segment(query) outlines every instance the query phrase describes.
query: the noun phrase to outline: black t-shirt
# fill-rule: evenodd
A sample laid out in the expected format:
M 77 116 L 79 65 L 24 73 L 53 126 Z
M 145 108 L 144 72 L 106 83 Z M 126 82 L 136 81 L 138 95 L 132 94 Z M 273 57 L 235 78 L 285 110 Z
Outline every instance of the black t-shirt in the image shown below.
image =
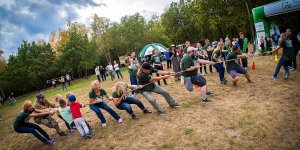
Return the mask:
M 146 74 L 141 71 L 138 76 L 138 83 L 139 85 L 143 85 L 148 84 L 145 86 L 141 89 L 139 90 L 144 91 L 151 91 L 155 88 L 155 84 L 153 83 L 149 84 L 147 83 L 150 83 L 150 79 L 152 78 L 152 73 L 155 73 L 159 70 L 154 69 L 156 68 L 151 67 L 151 72 L 150 74 Z
M 26 121 L 26 120 L 30 114 L 35 110 L 33 109 L 34 110 L 30 112 L 26 110 L 21 111 L 16 118 L 14 124 L 14 128 L 22 126 Z
M 280 45 L 283 49 L 283 56 L 290 58 L 290 59 L 293 58 L 294 54 L 292 42 L 292 41 L 289 37 L 284 39 L 283 39 L 280 44 Z
M 237 59 L 238 55 L 232 52 L 230 52 L 227 56 L 227 60 L 233 60 L 231 61 L 227 61 L 226 64 L 226 69 L 230 69 L 234 70 L 238 68 L 239 66 L 239 64 L 234 60 L 232 59 Z

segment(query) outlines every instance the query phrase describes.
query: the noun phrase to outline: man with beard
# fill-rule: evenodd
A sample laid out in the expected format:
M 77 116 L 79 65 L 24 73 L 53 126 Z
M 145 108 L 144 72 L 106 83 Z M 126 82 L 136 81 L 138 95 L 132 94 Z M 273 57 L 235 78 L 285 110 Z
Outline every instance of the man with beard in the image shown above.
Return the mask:
M 195 59 L 197 63 L 206 64 L 214 64 L 213 62 L 206 60 L 202 59 L 198 59 L 195 57 L 196 51 L 197 53 L 197 48 L 192 47 L 188 47 L 187 50 L 187 55 L 184 56 L 181 62 L 182 76 L 184 76 L 184 80 L 185 86 L 189 92 L 193 90 L 193 84 L 201 87 L 201 91 L 202 103 L 207 103 L 212 102 L 206 96 L 212 93 L 208 91 L 208 89 L 205 78 L 198 74 L 198 68 L 199 70 L 200 66 L 195 66 Z

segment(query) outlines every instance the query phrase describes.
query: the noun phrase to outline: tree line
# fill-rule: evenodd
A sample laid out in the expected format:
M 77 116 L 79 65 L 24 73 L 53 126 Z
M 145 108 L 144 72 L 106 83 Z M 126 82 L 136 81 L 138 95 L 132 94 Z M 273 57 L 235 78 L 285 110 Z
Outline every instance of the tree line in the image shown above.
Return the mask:
M 251 37 L 251 27 L 254 26 L 250 22 L 246 6 L 246 1 L 251 9 L 257 6 L 271 2 L 271 0 L 263 0 L 259 1 L 253 0 L 242 0 L 238 1 L 234 0 L 180 0 L 180 2 L 173 2 L 167 10 L 160 16 L 154 16 L 148 21 L 138 13 L 131 15 L 127 15 L 121 18 L 120 22 L 112 22 L 107 18 L 101 17 L 95 14 L 90 27 L 84 24 L 67 20 L 67 29 L 58 29 L 50 34 L 48 42 L 39 39 L 35 41 L 31 42 L 24 41 L 19 47 L 16 55 L 11 55 L 6 62 L 3 57 L 3 50 L 0 51 L 0 88 L 2 96 L 13 92 L 17 95 L 21 95 L 38 90 L 40 90 L 48 86 L 46 81 L 69 73 L 74 78 L 84 77 L 94 73 L 93 68 L 97 65 L 107 65 L 109 61 L 118 60 L 119 56 L 128 55 L 134 51 L 138 53 L 143 46 L 150 43 L 160 43 L 168 47 L 171 44 L 182 44 L 187 40 L 195 42 L 208 38 L 212 40 L 227 36 L 232 37 L 236 36 L 239 31 L 244 31 L 248 37 Z M 251 13 L 250 18 L 252 19 Z

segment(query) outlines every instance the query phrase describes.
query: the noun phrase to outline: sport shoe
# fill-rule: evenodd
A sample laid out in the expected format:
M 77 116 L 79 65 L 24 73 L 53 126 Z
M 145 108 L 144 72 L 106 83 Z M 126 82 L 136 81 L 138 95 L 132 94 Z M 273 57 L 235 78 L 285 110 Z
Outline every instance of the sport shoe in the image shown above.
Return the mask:
M 145 108 L 143 111 L 144 114 L 151 113 L 152 113 L 152 112 Z
M 285 78 L 283 79 L 287 80 L 289 75 L 288 72 L 286 75 L 285 73 Z
M 56 143 L 54 139 L 52 138 L 48 138 L 50 139 L 46 141 L 48 142 L 44 143 L 47 144 L 52 145 Z
M 211 103 L 213 101 L 210 101 L 207 97 L 204 101 L 203 98 L 201 102 L 204 103 Z
M 133 120 L 137 120 L 139 118 L 134 114 L 131 115 Z
M 102 123 L 102 125 L 101 123 L 102 127 L 106 127 L 106 123 Z
M 272 76 L 270 77 L 274 80 L 277 80 L 277 77 Z
M 214 94 L 210 91 L 209 91 L 205 94 L 210 95 Z
M 118 121 L 120 123 L 124 122 L 123 121 L 122 118 L 119 118 Z
M 162 116 L 166 115 L 165 112 L 161 111 L 158 111 L 158 113 L 161 117 Z
M 87 138 L 91 138 L 91 134 L 86 134 L 85 137 Z
M 68 134 L 64 132 L 59 133 L 60 136 L 67 136 Z
M 180 108 L 181 107 L 178 103 L 174 103 L 176 104 L 169 106 L 172 108 Z

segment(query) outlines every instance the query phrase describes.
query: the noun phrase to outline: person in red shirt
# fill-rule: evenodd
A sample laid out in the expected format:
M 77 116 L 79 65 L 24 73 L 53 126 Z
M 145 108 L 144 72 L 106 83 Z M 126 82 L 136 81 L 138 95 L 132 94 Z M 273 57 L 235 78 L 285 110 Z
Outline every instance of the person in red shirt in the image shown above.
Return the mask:
M 81 113 L 80 108 L 86 106 L 76 101 L 76 96 L 74 95 L 69 95 L 68 98 L 70 102 L 70 108 L 72 116 L 72 118 L 74 122 L 77 129 L 83 137 L 84 139 L 91 138 L 91 133 L 89 128 L 88 127 L 88 126 L 83 118 Z

